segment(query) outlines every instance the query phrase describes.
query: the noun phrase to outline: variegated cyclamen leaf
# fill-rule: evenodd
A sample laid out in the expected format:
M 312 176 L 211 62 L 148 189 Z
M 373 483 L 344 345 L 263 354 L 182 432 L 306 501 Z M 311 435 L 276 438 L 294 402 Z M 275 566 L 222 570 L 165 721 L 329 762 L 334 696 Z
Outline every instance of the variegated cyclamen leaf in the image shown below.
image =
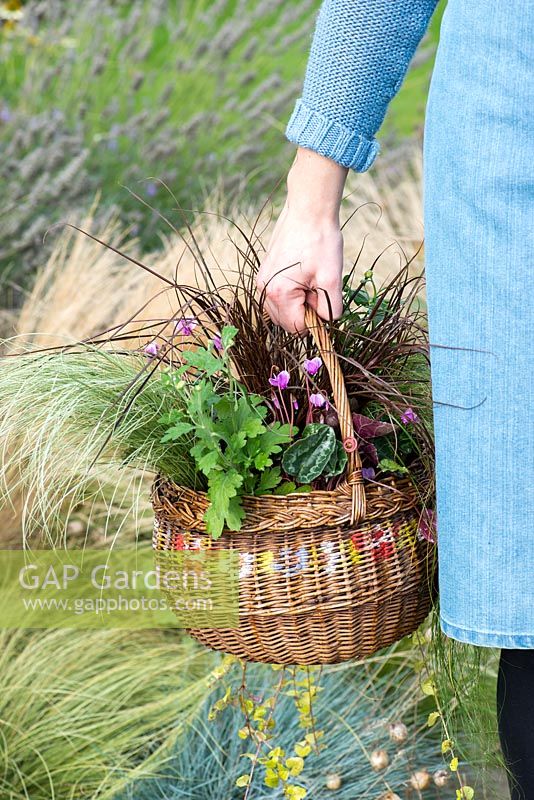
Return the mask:
M 282 466 L 286 473 L 294 477 L 301 483 L 309 483 L 321 475 L 336 448 L 336 439 L 333 429 L 326 425 L 314 423 L 313 433 L 305 430 L 302 437 L 285 450 L 282 460 Z
M 306 437 L 319 432 L 325 428 L 325 423 L 308 423 L 302 431 L 301 438 L 306 438 Z
M 347 454 L 341 441 L 336 440 L 336 445 L 334 449 L 323 473 L 323 476 L 327 478 L 335 476 L 343 472 L 346 468 L 348 460 Z

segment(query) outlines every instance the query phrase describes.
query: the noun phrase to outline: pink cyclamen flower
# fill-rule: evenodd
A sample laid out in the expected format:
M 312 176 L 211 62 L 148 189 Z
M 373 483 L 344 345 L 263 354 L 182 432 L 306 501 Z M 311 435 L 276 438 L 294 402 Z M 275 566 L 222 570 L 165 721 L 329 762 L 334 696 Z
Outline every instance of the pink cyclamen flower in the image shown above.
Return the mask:
M 219 334 L 215 334 L 212 341 L 214 346 L 216 350 L 220 352 L 224 349 L 221 336 Z
M 293 399 L 293 408 L 294 410 L 298 410 L 299 406 L 298 401 L 295 399 Z
M 278 410 L 281 408 L 280 403 L 277 397 L 273 394 L 271 397 L 271 399 L 275 408 Z
M 153 357 L 157 356 L 159 348 L 159 346 L 157 342 L 154 341 L 145 346 L 144 351 L 145 354 L 151 357 Z
M 413 410 L 411 407 L 408 407 L 402 414 L 400 418 L 402 423 L 405 424 L 414 423 L 419 421 L 419 417 Z
M 287 370 L 283 370 L 273 377 L 269 377 L 269 384 L 282 390 L 288 387 L 290 378 L 290 374 Z
M 305 359 L 303 363 L 304 370 L 311 376 L 316 375 L 323 363 L 321 357 L 315 357 L 311 359 Z
M 318 408 L 323 407 L 326 403 L 326 398 L 320 393 L 313 393 L 315 394 L 310 394 L 309 399 L 310 403 L 314 406 Z
M 363 467 L 362 470 L 362 477 L 367 480 L 372 479 L 374 479 L 375 475 L 375 471 L 373 467 Z
M 179 333 L 186 336 L 191 335 L 193 331 L 198 324 L 198 321 L 193 317 L 187 317 L 179 320 L 176 324 L 175 329 L 175 333 Z

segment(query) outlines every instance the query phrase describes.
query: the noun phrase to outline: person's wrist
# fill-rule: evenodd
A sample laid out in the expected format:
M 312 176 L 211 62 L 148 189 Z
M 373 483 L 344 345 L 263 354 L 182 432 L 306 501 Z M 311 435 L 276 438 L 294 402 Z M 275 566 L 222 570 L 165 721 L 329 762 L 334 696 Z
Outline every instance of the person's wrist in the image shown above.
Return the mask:
M 287 189 L 286 208 L 288 212 L 295 216 L 315 222 L 321 222 L 339 225 L 339 212 L 348 169 L 334 161 L 306 148 L 299 147 L 293 163 L 288 173 L 287 180 Z

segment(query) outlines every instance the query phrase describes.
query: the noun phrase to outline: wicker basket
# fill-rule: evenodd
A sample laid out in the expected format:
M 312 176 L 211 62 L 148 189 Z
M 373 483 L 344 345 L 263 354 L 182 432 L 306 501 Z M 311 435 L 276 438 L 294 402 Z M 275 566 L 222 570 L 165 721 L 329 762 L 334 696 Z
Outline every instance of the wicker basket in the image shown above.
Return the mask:
M 253 661 L 287 664 L 334 663 L 367 656 L 414 631 L 427 615 L 437 591 L 436 546 L 419 532 L 420 507 L 417 490 L 409 477 L 384 477 L 383 487 L 363 482 L 360 458 L 357 451 L 348 399 L 339 363 L 325 327 L 312 309 L 306 308 L 306 322 L 327 368 L 348 460 L 347 474 L 342 484 L 332 491 L 317 490 L 304 494 L 249 496 L 244 498 L 245 519 L 241 532 L 224 532 L 216 542 L 207 535 L 202 518 L 208 504 L 206 494 L 179 486 L 159 475 L 151 488 L 155 519 L 153 545 L 156 552 L 192 548 L 235 549 L 239 550 L 239 628 L 187 629 L 192 636 L 204 645 Z

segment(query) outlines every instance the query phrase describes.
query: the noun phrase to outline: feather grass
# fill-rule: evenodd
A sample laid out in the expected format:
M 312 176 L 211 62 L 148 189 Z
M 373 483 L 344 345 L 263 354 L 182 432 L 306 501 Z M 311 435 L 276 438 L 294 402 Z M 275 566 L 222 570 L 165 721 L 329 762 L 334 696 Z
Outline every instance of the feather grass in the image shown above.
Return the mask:
M 25 498 L 23 519 L 26 538 L 34 531 L 39 529 L 53 541 L 65 517 L 80 503 L 99 496 L 99 487 L 110 481 L 109 471 L 118 466 L 147 470 L 156 464 L 186 485 L 194 486 L 196 478 L 187 449 L 162 445 L 159 441 L 165 430 L 158 418 L 172 407 L 158 380 L 145 378 L 148 358 L 131 353 L 120 354 L 88 347 L 81 351 L 25 355 L 3 361 L 0 382 L 0 439 L 3 445 L 0 473 L 0 483 L 4 504 L 21 492 Z M 141 379 L 144 386 L 138 391 L 137 384 Z
M 121 787 L 136 777 L 146 776 L 158 769 L 188 722 L 194 717 L 206 694 L 206 675 L 219 661 L 215 655 L 193 646 L 189 640 L 178 639 L 175 633 L 118 631 L 76 632 L 67 630 L 45 631 L 4 631 L 0 632 L 0 759 L 0 796 L 17 800 L 61 800 L 80 797 L 105 799 L 114 797 Z

